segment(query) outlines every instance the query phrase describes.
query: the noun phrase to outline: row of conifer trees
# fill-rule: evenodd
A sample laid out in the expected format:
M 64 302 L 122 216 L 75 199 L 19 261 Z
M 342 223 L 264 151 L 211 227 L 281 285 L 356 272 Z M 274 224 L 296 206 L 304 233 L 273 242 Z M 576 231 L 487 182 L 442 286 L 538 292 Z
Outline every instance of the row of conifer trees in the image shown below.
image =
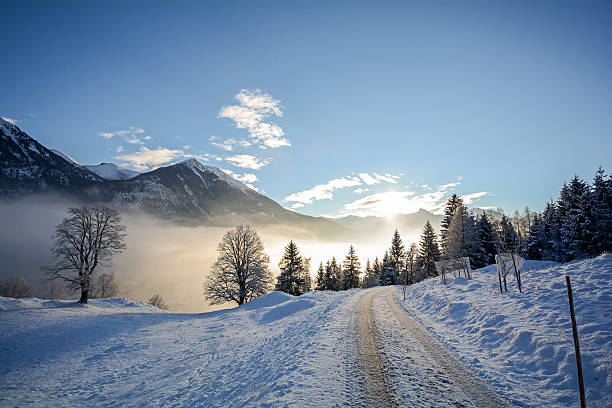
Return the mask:
M 556 201 L 549 202 L 542 213 L 533 212 L 526 208 L 523 214 L 516 213 L 510 218 L 500 210 L 481 211 L 476 214 L 467 209 L 461 197 L 454 195 L 449 198 L 446 204 L 438 235 L 428 220 L 425 224 L 418 244 L 404 245 L 397 228 L 393 235 L 390 246 L 381 259 L 367 260 L 362 275 L 361 264 L 352 244 L 342 264 L 335 257 L 318 267 L 314 290 L 345 290 L 360 287 L 366 288 L 380 285 L 409 284 L 437 275 L 435 261 L 468 256 L 474 269 L 495 263 L 495 254 L 502 252 L 511 252 L 519 254 L 528 259 L 549 260 L 564 262 L 598 255 L 612 250 L 612 177 L 600 168 L 596 173 L 592 183 L 588 183 L 575 176 L 568 184 L 564 184 Z M 277 280 L 276 289 L 295 295 L 299 295 L 311 290 L 310 259 L 301 256 L 296 245 L 292 240 L 287 246 L 280 264 L 281 273 Z

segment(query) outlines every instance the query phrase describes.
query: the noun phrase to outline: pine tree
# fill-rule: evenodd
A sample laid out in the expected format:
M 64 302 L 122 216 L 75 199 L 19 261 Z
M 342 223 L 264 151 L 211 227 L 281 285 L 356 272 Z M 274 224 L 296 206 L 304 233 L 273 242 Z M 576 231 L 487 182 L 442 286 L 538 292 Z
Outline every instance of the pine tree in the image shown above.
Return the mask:
M 387 250 L 384 255 L 379 276 L 379 282 L 381 286 L 393 285 L 396 284 L 397 277 L 393 262 Z
M 395 229 L 391 244 L 389 251 L 390 262 L 393 272 L 393 284 L 398 283 L 400 274 L 403 269 L 404 263 L 404 246 L 401 239 L 400 235 L 397 229 Z
M 440 251 L 436 239 L 436 235 L 429 221 L 427 221 L 423 230 L 420 241 L 420 247 L 418 255 L 419 260 L 418 264 L 422 271 L 428 276 L 436 276 L 437 274 L 435 262 L 440 261 L 441 257 Z
M 335 257 L 332 257 L 332 260 L 330 264 L 330 290 L 338 291 L 342 289 L 342 268 L 338 263 Z
M 370 262 L 369 258 L 366 263 L 365 272 L 364 270 L 365 274 L 364 277 L 361 283 L 361 287 L 364 288 L 370 288 L 378 285 L 378 277 L 375 271 L 372 267 L 370 263 Z
M 503 215 L 500 221 L 498 229 L 498 233 L 500 244 L 500 252 L 516 252 L 518 249 L 518 236 L 510 219 L 505 215 Z
M 326 290 L 325 285 L 325 280 L 326 276 L 325 274 L 325 270 L 323 266 L 323 265 L 322 261 L 319 266 L 315 283 L 316 283 L 316 290 Z
M 442 252 L 445 253 L 446 251 L 445 249 L 447 241 L 446 238 L 448 229 L 458 206 L 463 204 L 463 200 L 454 193 L 447 201 L 446 206 L 444 212 L 444 216 L 441 222 L 440 237 L 440 241 Z
M 304 286 L 304 263 L 296 244 L 291 240 L 284 250 L 284 254 L 279 263 L 279 267 L 281 272 L 277 279 L 275 290 L 284 292 L 296 296 L 302 295 Z
M 495 255 L 497 254 L 499 246 L 499 241 L 496 233 L 485 212 L 477 220 L 476 226 L 478 237 L 482 251 L 481 252 L 481 256 L 473 260 L 474 268 L 480 268 L 495 263 Z
M 605 251 L 612 252 L 612 182 L 612 178 L 606 179 L 604 170 L 600 167 L 595 174 L 591 195 L 591 201 L 592 219 L 594 232 L 592 249 L 590 255 L 595 256 L 600 254 Z
M 446 239 L 447 243 L 445 249 L 445 257 L 449 259 L 463 257 L 477 258 L 481 255 L 482 251 L 476 229 L 474 218 L 462 203 L 457 208 L 448 229 Z
M 350 245 L 349 251 L 344 261 L 343 266 L 343 279 L 342 286 L 344 290 L 360 287 L 359 286 L 360 262 L 355 252 L 354 247 Z
M 413 242 L 410 247 L 405 254 L 403 275 L 400 280 L 402 284 L 412 284 L 416 282 L 415 277 L 417 259 L 419 255 L 418 246 Z
M 543 260 L 542 255 L 545 241 L 544 230 L 544 225 L 540 216 L 536 212 L 533 216 L 528 236 L 526 240 L 525 246 L 522 251 L 523 257 L 533 260 Z
M 576 176 L 568 184 L 564 184 L 559 197 L 558 204 L 559 211 L 562 221 L 560 232 L 562 256 L 563 261 L 568 261 L 588 256 L 589 252 L 589 248 L 594 234 L 592 223 L 589 215 L 591 211 L 590 206 L 591 203 L 587 184 Z

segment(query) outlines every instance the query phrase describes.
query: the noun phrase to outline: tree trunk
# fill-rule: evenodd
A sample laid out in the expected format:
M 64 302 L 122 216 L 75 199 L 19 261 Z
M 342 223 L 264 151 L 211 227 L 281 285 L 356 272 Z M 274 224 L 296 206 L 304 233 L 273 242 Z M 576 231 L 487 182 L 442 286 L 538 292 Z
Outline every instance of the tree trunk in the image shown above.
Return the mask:
M 89 303 L 88 302 L 89 289 L 82 289 L 81 293 L 81 297 L 79 301 L 79 303 L 85 304 Z

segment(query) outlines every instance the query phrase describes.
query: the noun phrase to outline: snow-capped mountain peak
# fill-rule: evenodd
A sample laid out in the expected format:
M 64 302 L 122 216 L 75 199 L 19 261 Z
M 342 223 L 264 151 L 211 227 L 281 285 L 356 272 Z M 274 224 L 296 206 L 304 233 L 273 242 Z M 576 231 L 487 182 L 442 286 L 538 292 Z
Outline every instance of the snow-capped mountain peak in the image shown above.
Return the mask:
M 215 175 L 220 179 L 225 181 L 234 187 L 244 192 L 255 192 L 247 186 L 241 182 L 235 179 L 220 169 L 216 167 L 208 165 L 204 165 L 196 159 L 190 158 L 185 160 L 178 163 L 179 165 L 183 165 L 188 167 L 199 175 L 196 171 L 213 173 Z
M 86 165 L 87 168 L 96 174 L 100 177 L 107 180 L 127 180 L 135 177 L 140 174 L 139 172 L 118 166 L 112 163 L 102 163 L 98 165 Z

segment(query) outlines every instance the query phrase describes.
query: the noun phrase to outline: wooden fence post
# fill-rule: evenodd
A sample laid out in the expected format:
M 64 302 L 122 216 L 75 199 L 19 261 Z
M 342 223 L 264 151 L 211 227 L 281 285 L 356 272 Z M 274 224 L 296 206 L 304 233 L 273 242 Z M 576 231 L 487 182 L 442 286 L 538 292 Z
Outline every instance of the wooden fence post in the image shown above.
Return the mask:
M 579 343 L 576 320 L 574 310 L 573 297 L 571 285 L 569 276 L 566 275 L 566 280 L 568 295 L 572 325 L 576 358 L 577 370 L 579 385 L 580 399 L 582 408 L 586 408 L 586 402 L 582 369 L 580 350 Z

